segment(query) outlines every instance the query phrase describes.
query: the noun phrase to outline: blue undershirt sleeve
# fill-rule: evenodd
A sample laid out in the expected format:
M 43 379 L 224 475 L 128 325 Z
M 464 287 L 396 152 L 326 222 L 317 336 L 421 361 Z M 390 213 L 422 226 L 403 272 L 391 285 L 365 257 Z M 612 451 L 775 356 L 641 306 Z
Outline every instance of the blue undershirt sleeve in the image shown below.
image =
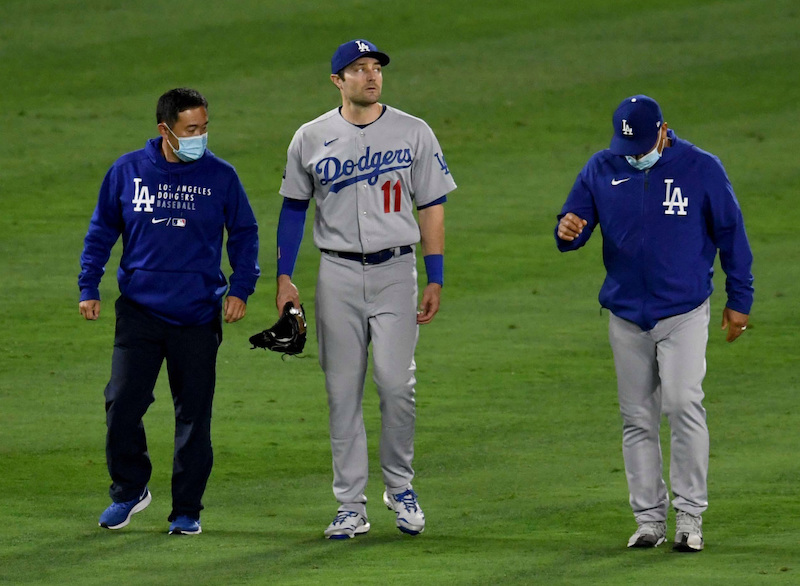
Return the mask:
M 311 200 L 297 200 L 289 198 L 284 199 L 279 218 L 277 232 L 277 276 L 284 274 L 292 276 L 303 237 L 307 210 Z

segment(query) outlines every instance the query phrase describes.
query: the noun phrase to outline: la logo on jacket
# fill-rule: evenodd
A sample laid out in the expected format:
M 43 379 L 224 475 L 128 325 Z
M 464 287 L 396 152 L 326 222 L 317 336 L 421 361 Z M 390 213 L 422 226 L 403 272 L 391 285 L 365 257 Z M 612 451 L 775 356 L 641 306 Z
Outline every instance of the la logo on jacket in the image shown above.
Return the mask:
M 686 216 L 687 214 L 686 208 L 688 205 L 689 201 L 688 197 L 683 198 L 680 186 L 672 189 L 672 185 L 675 179 L 665 179 L 664 181 L 666 188 L 665 200 L 662 205 L 667 208 L 664 213 L 667 215 L 676 215 L 675 207 L 678 207 L 677 216 Z
M 140 177 L 133 178 L 135 190 L 132 202 L 134 205 L 134 212 L 143 212 L 153 213 L 153 204 L 155 201 L 155 195 L 150 195 L 149 189 L 147 185 L 141 185 L 142 181 Z

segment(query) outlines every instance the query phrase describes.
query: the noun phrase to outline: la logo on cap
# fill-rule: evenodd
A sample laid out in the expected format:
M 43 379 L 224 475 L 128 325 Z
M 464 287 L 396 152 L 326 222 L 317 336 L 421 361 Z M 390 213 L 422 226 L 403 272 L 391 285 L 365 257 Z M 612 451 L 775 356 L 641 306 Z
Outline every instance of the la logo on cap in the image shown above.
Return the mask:
M 625 136 L 633 136 L 633 131 L 632 127 L 628 124 L 626 119 L 622 119 L 622 134 Z
M 358 48 L 359 51 L 363 53 L 363 52 L 367 52 L 370 50 L 369 46 L 365 43 L 361 41 L 356 41 Z

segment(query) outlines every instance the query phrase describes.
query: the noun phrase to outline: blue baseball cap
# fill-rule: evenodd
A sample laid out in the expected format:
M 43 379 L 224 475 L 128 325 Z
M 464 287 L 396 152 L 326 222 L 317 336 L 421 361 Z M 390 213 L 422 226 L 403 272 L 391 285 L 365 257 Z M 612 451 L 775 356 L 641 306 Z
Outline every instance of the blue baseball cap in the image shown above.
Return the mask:
M 659 104 L 651 98 L 645 95 L 637 95 L 624 99 L 614 113 L 613 118 L 614 133 L 610 145 L 610 151 L 616 155 L 626 155 L 635 156 L 649 152 L 654 146 L 658 138 L 658 134 L 663 124 L 663 117 Z
M 389 56 L 382 52 L 372 43 L 363 39 L 358 39 L 350 41 L 339 46 L 333 56 L 331 62 L 331 68 L 332 74 L 336 74 L 353 62 L 362 57 L 372 57 L 378 60 L 383 67 L 390 62 Z

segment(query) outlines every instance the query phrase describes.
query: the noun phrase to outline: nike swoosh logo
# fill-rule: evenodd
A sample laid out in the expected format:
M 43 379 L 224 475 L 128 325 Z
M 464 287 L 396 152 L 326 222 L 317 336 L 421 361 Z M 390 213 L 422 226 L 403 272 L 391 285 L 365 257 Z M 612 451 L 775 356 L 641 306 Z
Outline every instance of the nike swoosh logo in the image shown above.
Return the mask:
M 630 177 L 623 179 L 612 179 L 611 184 L 612 186 L 616 186 L 629 180 L 630 180 Z
M 160 219 L 152 218 L 152 223 L 155 224 L 156 224 L 168 221 L 170 219 L 168 218 L 164 218 Z
M 326 147 L 333 143 L 334 142 L 338 140 L 338 137 L 331 140 L 327 141 L 324 142 L 324 146 Z

